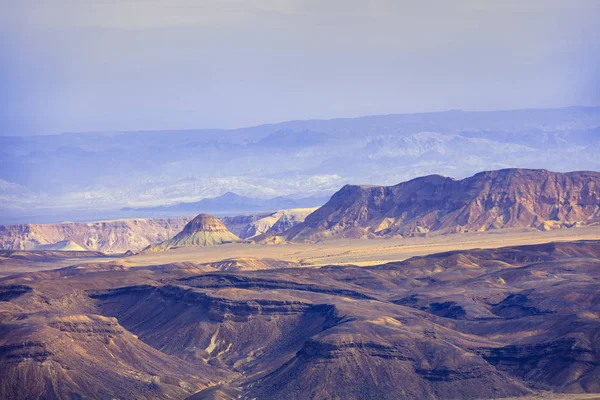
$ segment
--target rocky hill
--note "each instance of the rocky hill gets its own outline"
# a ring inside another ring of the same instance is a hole
[[[477,231],[505,228],[528,228],[545,230],[596,223],[600,222],[600,172],[581,172],[557,173],[544,170],[506,169],[495,171],[483,172],[462,180],[435,175],[426,176],[392,186],[363,186],[347,185],[333,195],[330,201],[306,218],[304,222],[285,232],[283,236],[286,240],[311,241],[337,237],[362,238],[421,235],[419,234]]]
[[[67,244],[67,249],[76,249],[81,248],[85,250],[99,251],[107,253],[123,253],[128,250],[139,251],[151,244],[170,239],[183,229],[183,228],[193,217],[181,217],[177,218],[136,219],[92,222],[45,224],[0,225],[0,249],[11,250],[22,250],[47,249],[62,250],[65,246],[60,244]],[[46,249],[44,245],[52,245]]]
[[[199,214],[184,227],[183,230],[176,235],[171,239],[147,247],[144,251],[150,252],[167,250],[172,248],[183,247],[202,247],[235,242],[241,242],[240,238],[228,230],[224,223],[214,216],[207,214]]]

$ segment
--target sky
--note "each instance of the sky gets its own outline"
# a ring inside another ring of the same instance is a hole
[[[420,1],[388,0],[372,1],[342,0],[0,0],[0,135],[53,134],[67,132],[212,128],[232,128],[296,119],[328,118],[455,109],[482,110],[600,105],[600,0],[428,0]]]

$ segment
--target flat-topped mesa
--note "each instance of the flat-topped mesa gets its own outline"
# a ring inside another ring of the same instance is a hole
[[[148,247],[143,251],[162,251],[179,247],[203,247],[243,241],[239,237],[229,231],[222,221],[211,215],[202,213],[198,215],[185,226],[182,231],[169,240]]]
[[[505,228],[527,228],[544,230],[600,223],[600,173],[583,171],[564,173],[557,173],[544,170],[518,169],[506,169],[479,173],[471,177],[459,180],[436,175],[425,176],[392,186],[346,185],[331,197],[329,202],[307,217],[304,222],[293,227],[281,235],[284,241],[317,241],[329,238],[363,238],[419,235],[423,234],[474,231]]]

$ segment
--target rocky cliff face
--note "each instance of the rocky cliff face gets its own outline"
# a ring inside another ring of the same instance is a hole
[[[0,227],[0,248],[10,250],[30,250],[57,243],[67,241],[84,249],[109,253],[123,253],[129,250],[138,251],[151,244],[170,239],[183,229],[183,228],[193,217],[182,217],[178,218],[152,219],[137,219],[82,223],[38,224],[4,225]]]
[[[596,223],[600,222],[600,172],[584,172],[556,173],[544,170],[507,169],[479,173],[469,178],[458,180],[437,175],[426,176],[392,186],[345,186],[333,196],[329,202],[306,218],[305,222],[290,229],[282,235],[288,240],[319,240],[331,237],[366,237],[409,236],[436,232],[441,233],[485,230],[503,228],[530,228],[544,230]]]
[[[222,220],[227,227],[235,234],[243,239],[250,239],[263,234],[270,233],[279,234],[304,221],[309,214],[318,209],[316,208],[301,208],[254,214],[242,215],[231,217],[223,217]]]

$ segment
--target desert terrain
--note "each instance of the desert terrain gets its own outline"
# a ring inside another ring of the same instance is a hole
[[[225,244],[220,247],[194,248],[180,248],[171,250],[166,253],[147,254],[143,253],[122,259],[125,263],[132,266],[161,264],[168,260],[180,262],[193,262],[202,263],[220,261],[225,253],[228,258],[271,258],[284,260],[300,264],[302,266],[321,266],[333,264],[373,265],[393,261],[400,261],[411,257],[455,250],[462,250],[478,248],[495,248],[509,245],[536,244],[552,241],[591,240],[600,238],[600,226],[585,227],[544,232],[516,230],[504,230],[439,236],[373,240],[349,239],[338,239],[315,244],[307,243],[300,243],[273,245],[249,244]]]
[[[552,237],[511,236],[515,240],[546,243],[505,247],[511,234],[500,234],[497,241],[485,240],[487,233],[471,240],[479,249],[455,250],[461,236],[440,238],[437,246],[416,240],[405,253],[395,253],[406,260],[381,263],[372,258],[370,266],[341,265],[311,266],[269,258],[233,258],[226,245],[217,246],[228,259],[214,262],[173,261],[173,255],[193,256],[194,252],[176,250],[108,260],[101,257],[60,269],[19,273],[0,278],[0,313],[1,319],[0,366],[3,378],[0,393],[3,398],[53,398],[94,397],[222,399],[281,398],[402,398],[447,399],[528,398],[585,399],[600,391],[597,364],[599,316],[597,297],[600,266],[600,240],[570,240],[564,233],[598,239],[597,230],[574,227]],[[289,244],[288,255],[308,254],[313,244]],[[281,246],[231,244],[241,248],[273,249]],[[408,258],[410,253],[419,251],[433,254]],[[361,245],[387,242],[372,240],[357,242]],[[25,392],[20,384],[25,378],[30,384]],[[305,253],[293,253],[293,247],[304,248]],[[454,250],[436,254],[434,248]],[[143,259],[154,256],[153,266]]]
[[[129,256],[119,255],[107,255],[97,252],[2,251],[0,251],[0,277],[22,272],[29,272],[61,268],[82,263],[117,263],[131,267],[157,265],[179,262],[188,262],[198,264],[216,262],[225,259],[256,259],[267,258],[281,260],[307,267],[316,267],[330,264],[368,266],[446,251],[546,243],[552,241],[591,240],[600,239],[600,225],[556,230],[544,232],[515,229],[433,236],[392,239],[338,239],[315,244],[307,243],[293,243],[273,245],[250,243],[231,243],[206,247],[183,247],[162,252],[142,253]]]
[[[2,239],[11,248],[0,251],[0,375],[0,397],[14,399],[124,398],[209,400],[260,399],[590,399],[600,392],[600,207],[600,174],[591,172],[554,173],[544,170],[511,169],[481,173],[461,181],[432,175],[389,187],[345,186],[318,210],[287,210],[222,218],[203,213],[180,220],[130,220],[85,224],[5,226]],[[106,253],[91,249],[99,246],[113,251]],[[50,244],[48,231],[59,233]],[[119,253],[128,243],[137,247]],[[154,228],[148,236],[143,228]]]
[[[0,115],[0,400],[600,400],[600,23],[600,0],[474,1],[124,0],[7,1],[1,12],[3,99]]]

